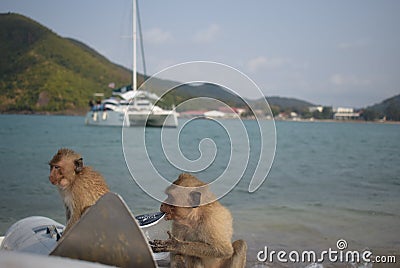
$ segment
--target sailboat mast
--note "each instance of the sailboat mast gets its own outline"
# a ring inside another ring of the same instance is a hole
[[[133,0],[133,17],[132,15],[133,21],[132,20],[133,30],[133,57],[132,76],[133,76],[132,81],[132,86],[133,90],[137,90],[137,71],[136,52],[136,43],[137,35],[136,24],[137,10],[136,1],[138,0]]]

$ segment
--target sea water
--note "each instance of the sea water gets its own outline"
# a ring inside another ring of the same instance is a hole
[[[259,132],[253,131],[257,126],[256,121],[245,121],[252,153],[246,170],[237,186],[219,201],[231,210],[234,218],[234,238],[247,240],[249,248],[247,256],[249,265],[301,267],[306,266],[288,262],[263,263],[258,261],[257,254],[264,249],[292,251],[312,250],[319,252],[331,248],[337,250],[337,240],[346,240],[347,249],[362,251],[369,250],[375,255],[396,255],[399,264],[400,233],[400,125],[390,124],[335,122],[276,122],[276,152],[274,162],[266,180],[256,192],[248,193],[248,185],[255,165],[251,158],[259,153]],[[66,116],[0,115],[0,183],[1,187],[0,202],[0,235],[14,222],[25,217],[35,215],[45,216],[60,222],[65,222],[64,208],[56,188],[48,180],[49,169],[48,162],[60,147],[68,147],[82,154],[85,164],[92,166],[104,175],[112,191],[122,196],[135,215],[159,210],[160,202],[148,196],[133,179],[125,161],[122,140],[122,129],[117,127],[94,127],[84,126],[84,117]],[[205,182],[220,175],[229,162],[229,153],[237,153],[236,146],[229,143],[229,136],[221,125],[209,120],[195,120],[177,133],[182,154],[188,159],[195,160],[200,156],[199,143],[206,138],[213,140],[217,153],[210,167],[195,174]],[[146,129],[146,148],[156,170],[163,176],[173,181],[182,170],[168,162],[168,158],[163,153],[163,145],[160,139],[161,129]],[[144,129],[128,128],[126,136],[134,143],[143,142],[134,138]],[[146,155],[139,153],[129,160],[139,165]],[[241,171],[243,166],[237,165],[229,167]],[[222,125],[230,124],[230,120],[222,121]],[[168,129],[171,133],[179,129]]]

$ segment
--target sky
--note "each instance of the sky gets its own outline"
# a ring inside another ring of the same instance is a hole
[[[149,76],[170,66],[190,61],[211,61],[228,65],[242,72],[255,82],[266,96],[277,96],[298,98],[319,105],[360,108],[372,105],[400,93],[400,0],[337,0],[333,1],[315,0],[255,0],[247,1],[227,0],[215,1],[141,0],[139,4],[147,70]],[[61,36],[73,38],[85,43],[115,63],[132,68],[132,0],[0,0],[0,13],[15,12],[32,18]],[[244,98],[256,98],[251,93],[239,92]],[[143,72],[140,55],[138,57],[138,71]]]

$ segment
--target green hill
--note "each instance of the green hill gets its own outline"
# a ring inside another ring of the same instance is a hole
[[[293,98],[280,97],[276,96],[270,96],[272,97],[267,97],[267,100],[270,106],[273,106],[280,107],[282,110],[289,109],[293,111],[300,112],[305,110],[309,110],[307,109],[312,106],[316,106],[316,105],[309,102]]]
[[[17,112],[21,111],[40,112],[70,112],[79,113],[87,109],[88,100],[97,92],[111,93],[111,89],[106,86],[112,81],[118,86],[128,84],[131,80],[131,73],[128,69],[114,64],[81,42],[59,36],[47,28],[24,16],[11,13],[6,14],[0,14],[0,65],[0,112]]]
[[[380,103],[368,107],[363,111],[363,115],[364,119],[369,120],[373,120],[380,119],[386,117],[386,120],[393,121],[400,121],[400,94],[395,96],[394,96],[385,100]]]
[[[117,87],[130,84],[131,78],[131,71],[121,66],[114,64],[91,48],[79,41],[73,39],[61,37],[49,29],[26,17],[18,14],[0,14],[0,38],[5,41],[0,43],[0,112],[33,112],[66,113],[83,114],[88,108],[88,102],[95,92],[103,92],[107,97],[111,95],[112,89],[107,87],[109,83],[114,82]],[[159,79],[153,79],[152,88],[144,88],[161,96],[166,89],[175,88],[158,105],[171,108],[172,103],[176,105],[190,98],[202,96],[223,100],[234,106],[243,106],[241,99],[218,86],[207,84],[194,86],[184,85],[177,87],[177,82]],[[201,102],[198,107],[213,109],[217,108],[214,102],[207,103]],[[138,73],[138,84],[142,84],[143,76]],[[182,106],[182,110],[195,108],[193,104],[189,107]]]
[[[309,102],[293,98],[281,97],[276,96],[272,96],[270,97],[266,97],[266,99],[268,103],[269,104],[273,114],[276,115],[280,113],[281,112],[295,112],[299,114],[302,114],[308,112],[308,108],[316,105]],[[254,104],[257,109],[258,105],[263,103],[265,101],[262,99],[258,99],[260,100],[256,100]]]
[[[203,109],[210,110],[214,109],[218,109],[221,105],[217,100],[221,101],[230,106],[235,107],[246,107],[246,103],[238,96],[227,89],[217,85],[208,83],[201,83],[203,84],[189,85],[183,85],[176,87],[168,93],[164,99],[169,105],[173,104],[177,105],[189,99],[198,98],[202,98],[198,101],[192,101],[189,103],[185,103],[179,106],[177,110],[181,111]],[[157,88],[161,88],[161,86],[153,89],[158,95],[161,95]],[[167,82],[164,80],[159,80],[162,82]],[[205,98],[209,98],[211,100],[206,100]]]
[[[0,112],[15,112],[84,114],[88,108],[88,103],[94,93],[99,92],[105,93],[105,96],[110,96],[112,91],[108,86],[112,81],[118,87],[128,85],[131,80],[131,70],[113,63],[83,43],[73,39],[61,37],[44,26],[22,15],[12,13],[0,14]],[[154,79],[151,88],[144,88],[161,96],[167,89],[174,88],[158,105],[169,108],[172,104],[176,106],[188,99],[196,97],[207,97],[220,100],[233,107],[246,107],[244,100],[219,86],[206,83],[202,84],[178,86],[177,82],[159,79]],[[306,112],[311,103],[292,98],[268,97],[267,99],[274,113],[294,111],[300,113]],[[194,109],[217,109],[219,104],[214,101],[206,102],[202,101],[180,106],[180,111]],[[143,75],[138,74],[138,80],[139,86],[143,81]],[[255,101],[256,107],[259,101]]]

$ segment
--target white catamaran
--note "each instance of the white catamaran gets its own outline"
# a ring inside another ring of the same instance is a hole
[[[173,110],[165,110],[151,102],[159,99],[159,97],[153,93],[141,90],[133,90],[131,86],[126,86],[113,91],[113,97],[102,100],[98,105],[93,104],[91,111],[88,112],[85,119],[85,123],[88,125],[105,126],[139,126],[162,127],[178,127],[177,113]],[[101,96],[99,93],[97,96]],[[120,98],[116,98],[117,95]]]
[[[106,126],[140,126],[163,127],[177,127],[178,123],[176,109],[166,110],[152,103],[152,101],[156,101],[160,99],[156,94],[142,90],[138,90],[137,85],[136,41],[136,25],[138,12],[135,4],[134,3],[133,18],[133,61],[132,86],[127,86],[114,90],[111,98],[105,99],[95,105],[93,104],[90,111],[86,114],[85,123],[87,125]],[[97,97],[104,96],[97,93]]]

